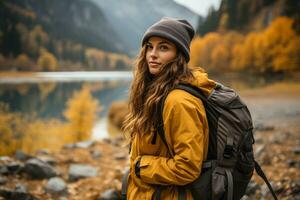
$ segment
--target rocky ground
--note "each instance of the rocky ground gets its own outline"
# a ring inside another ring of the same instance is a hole
[[[99,141],[90,141],[66,145],[61,149],[54,152],[50,152],[46,150],[40,150],[33,155],[29,155],[19,151],[13,157],[0,157],[0,200],[5,199],[26,200],[37,199],[48,200],[52,199],[67,200],[82,200],[80,199],[92,200],[119,199],[119,193],[121,186],[121,180],[122,174],[128,163],[128,150],[121,138],[107,139]],[[281,85],[274,88],[267,88],[241,92],[241,96],[246,102],[253,116],[255,128],[255,155],[256,159],[261,165],[274,188],[279,199],[288,200],[296,200],[300,199],[300,132],[300,88],[298,84],[296,87],[287,87]],[[252,179],[248,187],[246,194],[242,199],[272,199],[266,186],[260,178],[255,174]]]
[[[118,199],[118,192],[121,187],[121,178],[124,170],[127,164],[128,151],[123,142],[119,138],[112,140],[107,139],[100,141],[88,141],[74,144],[66,145],[60,150],[56,152],[49,152],[46,150],[40,150],[34,155],[29,155],[19,151],[12,157],[0,157],[0,195],[0,199],[29,200],[39,199],[44,200],[56,199],[63,200],[67,199],[74,200]]]

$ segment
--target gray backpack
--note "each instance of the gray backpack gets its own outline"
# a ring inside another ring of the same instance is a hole
[[[186,200],[186,189],[190,190],[194,199],[216,200],[220,199],[235,200],[241,199],[244,194],[255,169],[258,175],[262,177],[268,186],[275,200],[277,198],[272,188],[265,175],[258,164],[254,159],[253,152],[254,137],[253,136],[253,126],[251,116],[247,107],[242,101],[234,90],[218,83],[216,87],[207,98],[200,89],[190,85],[184,84],[180,84],[175,88],[186,91],[202,100],[205,108],[209,126],[209,146],[207,160],[205,160],[202,167],[201,174],[194,182],[185,186],[178,187],[179,199]],[[158,133],[166,146],[168,147],[165,137],[163,126],[162,112],[164,104],[164,99],[160,105],[160,121],[158,129]],[[161,190],[163,190],[163,186],[158,186],[153,198],[157,200],[160,199]],[[169,149],[170,154],[173,155],[172,151]]]

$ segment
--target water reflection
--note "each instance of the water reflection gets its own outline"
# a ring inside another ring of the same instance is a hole
[[[72,97],[75,92],[79,91],[83,88],[88,88],[93,98],[100,102],[102,110],[98,115],[99,120],[95,123],[92,133],[92,138],[115,137],[118,130],[107,123],[107,117],[108,111],[114,101],[125,101],[128,97],[128,91],[131,79],[131,72],[117,73],[97,72],[81,73],[59,73],[42,73],[39,75],[27,76],[22,79],[9,77],[0,80],[0,101],[9,105],[11,113],[6,112],[4,117],[0,116],[0,122],[8,125],[0,130],[7,128],[12,131],[6,133],[8,142],[12,136],[17,142],[11,145],[19,146],[23,145],[23,149],[33,150],[31,147],[33,142],[37,142],[38,138],[42,141],[35,147],[40,147],[47,146],[50,141],[55,141],[56,144],[62,144],[62,133],[71,132],[66,125],[68,123],[63,113],[66,109],[68,100]],[[240,91],[251,88],[261,87],[281,79],[270,79],[245,75],[228,74],[225,76],[209,76],[211,78]],[[120,124],[121,117],[116,115],[111,115],[115,124]],[[117,105],[114,112],[122,113],[120,108]],[[71,139],[64,135],[66,141]],[[25,148],[24,143],[31,144]],[[15,128],[19,124],[22,128]],[[52,140],[47,136],[52,135]],[[10,118],[16,121],[11,122]],[[107,130],[111,131],[110,136]],[[256,107],[252,106],[253,108],[254,112]],[[25,137],[20,135],[28,135]]]
[[[129,81],[119,81],[116,80],[112,81],[104,81],[91,83],[89,82],[58,82],[17,84],[0,84],[0,101],[8,104],[11,111],[24,113],[27,114],[37,113],[37,116],[43,118],[58,118],[62,119],[62,112],[65,108],[66,101],[70,98],[75,91],[80,90],[84,86],[89,86],[93,97],[99,100],[103,106],[103,110],[99,117],[105,116],[108,108],[113,101],[118,100],[123,100],[127,98],[128,94]]]

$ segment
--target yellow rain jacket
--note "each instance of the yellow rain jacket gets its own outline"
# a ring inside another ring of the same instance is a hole
[[[175,155],[171,158],[167,148],[158,135],[156,144],[150,144],[154,133],[145,134],[141,135],[137,134],[132,143],[130,158],[130,171],[128,179],[127,199],[132,200],[151,200],[152,196],[155,191],[154,185],[158,184],[165,186],[161,194],[161,199],[166,200],[177,200],[179,196],[175,185],[185,185],[194,181],[200,174],[202,166],[202,162],[206,159],[208,148],[209,131],[208,124],[204,107],[201,101],[196,97],[182,90],[176,89],[169,93],[165,101],[163,112],[164,127],[165,135],[168,145],[173,151]],[[189,83],[201,89],[208,96],[216,85],[215,82],[207,78],[207,74],[200,71],[194,71],[195,80]],[[140,178],[136,176],[134,168],[135,164],[140,159]],[[188,199],[193,199],[190,192],[187,193]]]

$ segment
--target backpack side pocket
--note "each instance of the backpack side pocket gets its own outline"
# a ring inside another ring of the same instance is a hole
[[[234,200],[238,200],[242,198],[243,194],[244,195],[248,185],[252,177],[254,169],[254,163],[253,152],[251,151],[249,152],[240,152],[240,154],[237,161],[236,166],[233,172],[234,192]]]
[[[214,161],[209,161],[204,164],[204,165],[209,164],[211,165],[208,167],[203,167],[202,170],[201,175],[192,183],[188,185],[188,187],[190,190],[194,200],[203,200],[203,199],[207,200],[211,200],[211,195],[212,187],[211,189],[212,183],[211,185],[212,179],[212,175],[214,168]]]

